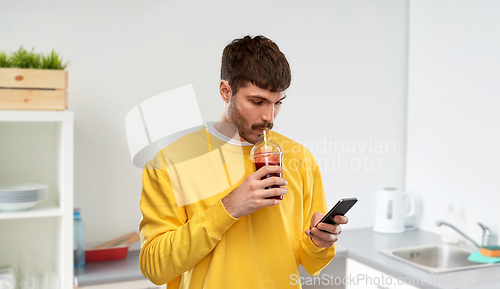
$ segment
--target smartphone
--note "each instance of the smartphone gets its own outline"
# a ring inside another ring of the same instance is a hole
[[[340,199],[337,203],[315,226],[316,228],[319,223],[326,223],[335,225],[337,223],[333,220],[336,215],[345,215],[354,204],[358,201],[357,198],[343,198],[345,199]]]

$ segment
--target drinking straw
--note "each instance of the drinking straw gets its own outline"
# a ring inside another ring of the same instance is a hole
[[[267,148],[267,140],[266,131],[267,130],[263,129],[263,137],[265,148],[266,150]]]

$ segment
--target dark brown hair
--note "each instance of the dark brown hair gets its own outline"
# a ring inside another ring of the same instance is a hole
[[[233,40],[223,51],[221,68],[221,80],[226,80],[230,85],[234,96],[237,92],[237,88],[245,86],[248,81],[261,88],[269,90],[272,92],[280,92],[285,90],[290,86],[291,80],[291,73],[289,64],[284,54],[280,51],[278,46],[271,40],[261,35],[253,37],[247,36],[242,38]]]

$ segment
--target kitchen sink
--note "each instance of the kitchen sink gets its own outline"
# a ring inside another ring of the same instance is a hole
[[[486,267],[496,265],[494,264],[484,264],[472,262],[467,260],[470,253],[472,252],[461,248],[444,244],[435,245],[387,250],[380,251],[380,253],[429,272],[434,273],[440,273]]]

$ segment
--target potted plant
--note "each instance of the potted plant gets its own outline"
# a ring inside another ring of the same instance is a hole
[[[17,51],[10,53],[4,52],[0,52],[0,109],[9,110],[63,110],[67,109],[67,93],[68,73],[65,69],[69,63],[63,63],[61,57],[53,50],[47,54],[34,53],[34,49],[28,51],[21,46]]]

